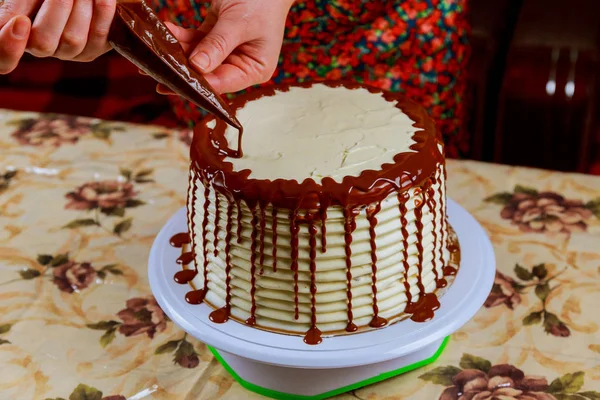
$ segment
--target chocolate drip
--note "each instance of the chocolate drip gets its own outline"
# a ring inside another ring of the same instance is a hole
[[[191,242],[192,252],[196,250],[195,241],[195,223],[196,209],[195,205],[197,200],[198,180],[192,178],[195,178],[195,174],[191,173],[190,176],[190,181],[189,185],[192,188],[191,193],[191,202],[187,200],[188,207],[190,207],[190,216],[189,214],[190,222],[190,236]],[[197,271],[197,265],[194,265],[195,270]],[[189,192],[188,195],[189,198]]]
[[[437,297],[434,293],[426,293],[420,298],[417,303],[413,304],[410,310],[411,315],[412,313],[411,320],[417,322],[425,322],[433,318],[435,310],[439,309],[440,305],[439,301]]]
[[[445,218],[442,217],[446,214],[442,209],[441,228],[441,238],[439,257],[439,262],[442,266],[444,262],[443,259],[443,249],[446,244],[445,241],[447,240],[446,235],[447,237],[447,228],[445,222]],[[443,196],[442,187],[443,183],[441,177],[443,172],[440,172],[436,179],[437,191],[438,197],[443,204]]]
[[[447,245],[448,237],[448,224],[446,218],[442,217],[446,215],[446,209],[442,210],[441,227],[442,234],[441,241],[440,256],[439,260],[442,265],[444,264],[443,255],[443,248]],[[441,171],[436,179],[437,186],[438,184],[437,191],[440,201],[443,202],[444,196],[442,187],[444,183],[442,179],[444,168],[442,165]],[[443,204],[445,205],[445,201]]]
[[[213,311],[209,314],[209,318],[212,322],[217,323],[224,323],[228,321],[229,319],[230,311],[230,307],[227,305],[223,307]]]
[[[264,271],[264,252],[265,238],[266,222],[265,207],[262,203],[259,204],[260,212],[260,236],[259,240],[260,242],[259,255],[260,255],[259,259],[260,271],[260,275],[263,275]]]
[[[446,218],[442,217],[441,222],[441,231],[442,229],[439,257],[439,261],[442,266],[442,271],[443,277],[437,283],[437,288],[443,288],[447,286],[448,282],[444,277],[455,274],[446,272],[457,271],[452,267],[444,266],[444,258],[443,260],[444,249],[447,244],[448,238],[448,223]],[[437,192],[440,199],[444,198],[442,187],[443,183],[442,178],[445,168],[443,165],[442,169],[436,179],[436,184],[438,185]],[[445,215],[445,210],[442,214],[442,216]]]
[[[367,218],[369,222],[370,245],[371,253],[372,285],[373,309],[374,315],[369,325],[374,328],[378,328],[384,326],[389,322],[384,318],[378,315],[379,311],[377,303],[377,272],[376,235],[375,228],[378,221],[376,216],[381,209],[381,203],[379,202],[366,208]]]
[[[179,283],[180,284],[184,284],[188,283],[194,279],[198,272],[194,269],[187,269],[185,270],[179,271],[175,274],[174,278],[175,282]]]
[[[226,225],[225,248],[224,247],[226,268],[226,291],[225,306],[212,312],[209,316],[210,320],[216,323],[225,323],[229,318],[230,313],[231,289],[230,282],[231,284],[231,257],[230,252],[231,248],[232,224],[232,219],[233,205],[231,201],[229,201],[227,207],[226,214],[227,220]]]
[[[237,244],[241,244],[243,239],[242,236],[242,216],[241,203],[238,199],[238,201],[236,201],[237,213],[237,233],[236,231],[237,237]]]
[[[347,311],[348,323],[346,329],[349,332],[354,332],[358,330],[358,327],[353,323],[352,300],[352,262],[351,258],[352,254],[351,246],[353,239],[352,234],[356,228],[355,217],[358,212],[356,209],[351,210],[344,208],[344,230],[345,252],[346,273],[347,285],[347,302],[348,300]]]
[[[256,259],[258,227],[259,219],[256,213],[255,207],[251,207],[252,217],[251,223],[252,227],[251,237],[250,258],[251,270],[250,268],[251,282],[251,291],[250,289],[251,304],[250,317],[246,320],[246,324],[252,326],[256,324],[256,320],[255,316],[256,306],[255,296],[256,286]]]
[[[434,293],[425,293],[425,290],[422,279],[423,261],[423,250],[422,246],[423,232],[423,225],[422,221],[423,213],[422,209],[424,204],[421,200],[420,204],[415,204],[416,207],[414,211],[415,213],[417,232],[418,266],[418,279],[417,283],[420,291],[418,301],[415,303],[408,303],[405,311],[411,314],[411,320],[418,322],[424,322],[430,320],[434,315],[434,311],[438,309],[440,305],[438,298]],[[421,192],[425,194],[428,190],[429,183],[426,183]],[[419,189],[414,190],[416,195]]]
[[[187,203],[190,210],[190,233],[174,235],[171,239],[171,244],[180,248],[185,244],[191,243],[192,251],[186,252],[176,259],[176,263],[182,265],[187,265],[194,261],[195,255],[194,251],[195,219],[195,209],[197,185],[197,180],[192,178],[196,176],[190,173],[191,199],[189,199],[189,191]],[[185,269],[177,272],[174,276],[175,283],[186,284],[193,280],[199,272],[195,264],[193,269]],[[191,304],[200,304],[203,300],[205,296],[206,290],[202,289],[188,292],[185,297],[186,301]]]
[[[186,293],[185,298],[186,302],[193,305],[197,305],[202,303],[205,297],[206,293],[207,292],[203,289],[199,289],[201,290],[196,290]]]
[[[419,289],[419,298],[423,297],[425,293],[425,289],[423,283],[422,277],[423,263],[423,249],[422,245],[423,235],[423,224],[422,220],[423,212],[422,208],[424,204],[422,200],[416,198],[414,213],[415,217],[416,233],[416,241],[418,264],[417,262],[418,272],[417,285]],[[414,192],[415,195],[425,192],[421,189],[417,188]]]
[[[408,262],[408,239],[409,235],[407,230],[408,222],[406,218],[407,210],[406,204],[410,197],[409,192],[403,192],[398,194],[397,199],[398,197],[400,216],[400,221],[402,237],[403,237],[402,241],[403,265],[404,269],[403,276],[403,283],[405,290],[405,294],[407,298],[407,307],[411,304],[412,299],[412,295],[410,291],[410,283],[408,282],[410,266]]]
[[[444,276],[455,276],[457,273],[457,269],[451,266],[444,266],[443,269]]]
[[[304,342],[309,345],[316,345],[321,343],[322,341],[322,335],[321,337],[322,332],[315,326],[309,329],[304,338]]]
[[[327,215],[327,210],[330,204],[328,196],[326,199],[321,198],[320,203],[320,209],[321,231],[321,249],[322,253],[326,253],[327,244],[326,235],[327,231],[326,227]]]
[[[195,255],[193,252],[185,252],[187,253],[183,253],[178,259],[177,257],[176,263],[182,265],[187,265],[191,263],[194,259]]]
[[[208,286],[208,247],[207,228],[209,217],[208,209],[210,205],[210,201],[209,196],[210,192],[208,184],[205,184],[204,195],[203,213],[202,232],[202,240],[203,262],[203,273],[204,285],[203,289],[206,293]]]
[[[300,229],[298,223],[298,210],[294,209],[290,214],[290,231],[291,237],[290,241],[291,249],[291,269],[294,274],[294,305],[295,309],[294,318],[297,320],[299,317],[298,287],[298,257],[299,247],[298,249],[299,242],[298,235]]]
[[[312,220],[309,225],[309,234],[310,236],[309,241],[310,273],[311,313],[311,327],[304,337],[304,342],[310,345],[315,345],[322,342],[321,331],[317,328],[316,307],[316,295],[317,291],[316,278],[316,241],[317,229]]]
[[[438,238],[436,226],[437,222],[437,215],[436,206],[437,204],[434,197],[435,191],[432,186],[433,182],[430,180],[426,191],[427,195],[427,204],[430,211],[432,215],[432,231],[433,241],[434,247],[432,251],[432,269],[434,274],[434,278],[436,285],[436,287],[440,288],[445,286],[445,284],[440,281],[440,279],[437,268],[437,264],[436,255],[438,244],[437,245]],[[442,283],[444,286],[440,286]]]
[[[213,253],[215,257],[218,255],[219,251],[218,247],[218,243],[219,239],[218,236],[220,229],[219,223],[220,219],[220,201],[219,197],[218,192],[215,191],[215,200],[214,207],[215,205],[214,236],[214,242],[213,244],[214,248]]]
[[[182,248],[185,244],[189,244],[191,241],[190,234],[187,232],[182,232],[176,234],[170,238],[170,245],[176,248]]]
[[[273,272],[277,272],[277,216],[278,210],[276,207],[272,207],[272,251],[273,265],[272,263]]]

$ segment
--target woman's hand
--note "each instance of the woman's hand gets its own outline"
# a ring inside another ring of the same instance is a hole
[[[241,90],[255,84],[262,83],[270,79],[277,65],[283,38],[285,21],[293,0],[213,0],[206,19],[198,29],[184,29],[168,23],[170,29],[190,55],[190,61],[197,70],[202,73],[212,87],[219,93],[227,93]],[[163,87],[158,91],[164,93]]]
[[[14,69],[25,51],[39,57],[56,57],[64,60],[83,61],[91,61],[111,49],[107,41],[109,31],[116,8],[116,0],[4,0],[0,5],[0,73],[8,73]],[[31,18],[31,22],[25,21]]]
[[[0,28],[0,74],[6,74],[12,72],[18,64],[25,51],[31,27],[31,21],[26,16],[18,16],[12,18]]]

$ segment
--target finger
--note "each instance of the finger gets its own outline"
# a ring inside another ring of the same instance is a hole
[[[193,51],[190,59],[193,65],[201,71],[207,73],[212,71],[223,62],[242,41],[242,33],[245,25],[244,22],[231,18],[226,15],[221,15],[214,26],[200,42]],[[253,38],[245,38],[248,40]]]
[[[20,15],[29,16],[36,10],[40,0],[5,0],[0,2],[0,29],[3,27],[13,18]]]
[[[176,25],[169,22],[165,22],[165,24],[177,39],[181,45],[185,53],[189,56],[190,51],[197,45],[202,38],[204,38],[206,34],[196,29],[187,29]]]
[[[206,18],[204,20],[201,25],[198,29],[199,32],[201,32],[205,35],[212,30],[212,28],[216,25],[218,17],[214,9],[212,8],[211,7],[208,11]]]
[[[236,65],[224,63],[218,67],[211,73],[205,75],[204,77],[213,88],[217,92],[221,94],[226,93],[233,93],[246,88],[254,84],[261,83],[261,79],[253,76],[254,75]]]
[[[80,61],[91,61],[110,50],[110,46],[107,40],[110,29],[116,10],[116,0],[94,0],[93,14],[86,47],[83,51],[75,60]]]
[[[34,20],[27,49],[28,52],[38,57],[48,57],[54,55],[59,44],[61,36],[71,13],[73,5],[73,0],[45,0],[42,5]]]
[[[138,73],[145,76],[148,76],[148,74],[144,71],[142,69],[138,69]]]
[[[93,11],[93,0],[74,0],[74,5],[71,14],[60,39],[59,45],[54,56],[62,59],[72,59],[79,55],[86,47]]]
[[[10,20],[0,31],[0,74],[6,74],[12,72],[18,64],[25,51],[31,28],[31,21],[26,16],[17,16]]]
[[[167,27],[180,43],[192,43],[197,42],[205,35],[201,33],[196,29],[189,29],[178,26],[168,21],[164,23]]]

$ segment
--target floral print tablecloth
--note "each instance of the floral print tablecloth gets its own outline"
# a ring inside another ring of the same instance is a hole
[[[167,131],[159,127],[128,125],[81,118],[0,111],[0,399],[68,399],[72,400],[173,399],[233,399],[260,398],[240,387],[215,360],[203,344],[186,335],[169,321],[150,293],[146,275],[148,253],[155,235],[170,216],[185,203],[190,132]],[[337,397],[341,399],[561,399],[600,400],[600,178],[463,161],[448,161],[448,194],[473,214],[488,232],[495,248],[498,271],[492,290],[484,306],[466,326],[454,334],[442,357],[431,366]]]

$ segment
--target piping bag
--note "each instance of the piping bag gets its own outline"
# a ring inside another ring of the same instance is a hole
[[[200,73],[196,72],[189,62],[188,57],[176,38],[144,1],[122,1],[118,2],[115,16],[113,20],[108,39],[111,46],[119,53],[147,74],[177,94],[209,112],[217,116],[240,132],[238,142],[238,152],[233,152],[232,156],[241,157],[241,142],[242,126],[229,106],[214,90]]]

